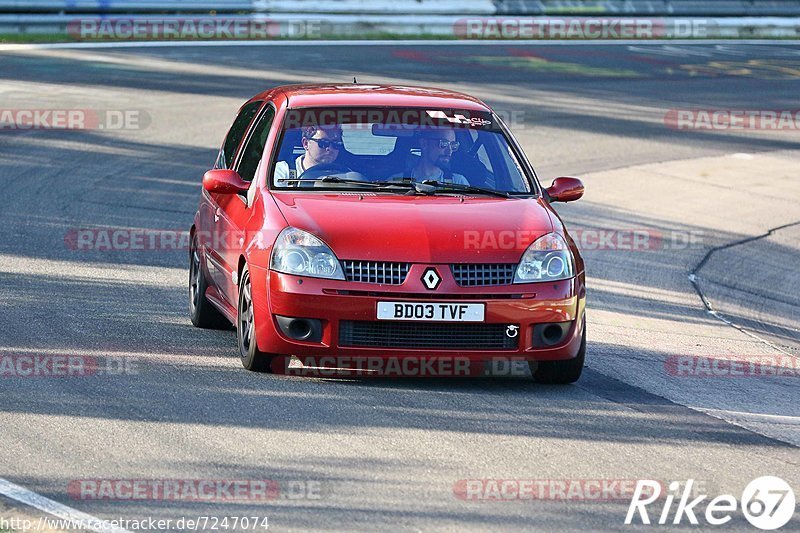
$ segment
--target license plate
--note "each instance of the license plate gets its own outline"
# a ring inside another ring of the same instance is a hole
[[[378,302],[377,319],[382,320],[424,321],[439,322],[483,322],[485,313],[485,304],[479,304],[445,303],[447,302],[429,303],[385,302]]]

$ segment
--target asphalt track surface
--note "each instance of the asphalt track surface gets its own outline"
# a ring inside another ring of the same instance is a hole
[[[665,359],[674,354],[798,354],[797,225],[754,240],[763,230],[800,220],[796,188],[784,193],[781,183],[796,183],[800,164],[798,131],[679,131],[665,126],[664,113],[676,108],[797,109],[800,90],[800,47],[780,42],[774,45],[394,46],[227,47],[0,51],[0,108],[136,110],[149,117],[140,130],[29,131],[0,133],[0,222],[4,231],[0,243],[1,354],[58,354],[134,359],[136,373],[54,378],[0,378],[1,477],[100,518],[266,516],[275,530],[622,530],[628,501],[464,501],[453,491],[460,479],[628,480],[699,480],[711,496],[728,492],[738,496],[750,479],[776,474],[800,489],[800,395],[797,376],[760,379],[681,379],[665,375]],[[253,374],[240,368],[233,332],[193,329],[187,316],[186,250],[77,251],[65,237],[78,228],[109,227],[187,230],[197,205],[200,184],[240,103],[265,88],[287,82],[350,81],[355,74],[361,83],[399,83],[453,88],[479,96],[506,114],[544,183],[559,175],[586,176],[587,198],[559,208],[569,227],[678,229],[702,231],[703,242],[688,252],[587,251],[589,343],[585,376],[573,387],[536,386],[527,377],[466,379],[330,380]],[[281,483],[282,497],[269,502],[91,501],[69,495],[69,482],[84,479],[270,479]],[[782,176],[761,176],[717,188],[752,198],[754,208],[736,215],[741,231],[697,222],[747,206],[749,200],[721,206],[695,184],[660,173],[638,175],[617,190],[624,169],[660,162],[722,158],[739,153],[780,157]],[[707,298],[745,331],[710,316],[687,276],[716,247],[698,275]],[[302,484],[312,488],[312,497],[287,497]],[[739,512],[728,527],[749,528]],[[670,201],[671,220],[654,214]],[[800,529],[797,517],[783,529]]]

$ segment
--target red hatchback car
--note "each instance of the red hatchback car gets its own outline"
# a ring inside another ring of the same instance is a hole
[[[197,327],[236,327],[241,360],[247,369],[266,372],[286,368],[291,355],[348,367],[347,361],[458,359],[475,365],[498,359],[527,361],[537,382],[570,383],[580,378],[586,350],[584,262],[551,203],[577,200],[584,192],[579,179],[563,177],[542,189],[533,169],[502,119],[480,100],[456,92],[418,87],[328,84],[275,87],[257,96],[242,106],[225,139],[213,169],[205,173],[200,204],[191,229],[190,272],[190,314]]]

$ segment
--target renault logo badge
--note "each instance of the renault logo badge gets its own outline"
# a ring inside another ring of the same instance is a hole
[[[425,270],[421,278],[423,283],[428,290],[434,290],[441,284],[442,279],[434,267],[430,267]]]

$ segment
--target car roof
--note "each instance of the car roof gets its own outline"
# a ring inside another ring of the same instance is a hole
[[[264,97],[281,91],[288,99],[288,107],[293,108],[328,107],[370,107],[374,106],[391,107],[428,107],[482,111],[490,111],[489,107],[479,99],[458,92],[434,88],[392,85],[344,84],[314,84],[288,85],[274,88],[260,95]]]

